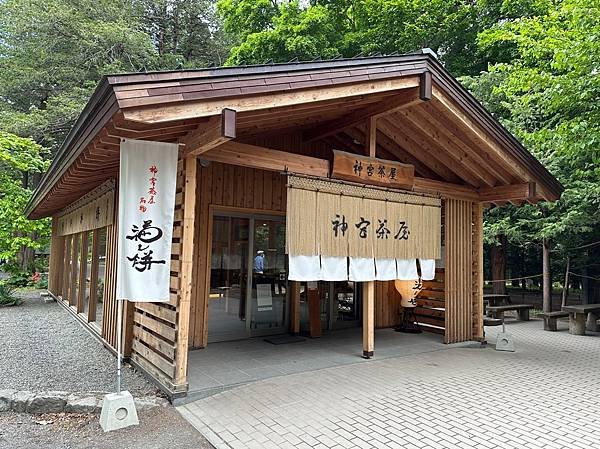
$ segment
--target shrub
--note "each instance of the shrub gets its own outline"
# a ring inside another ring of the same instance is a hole
[[[0,283],[0,306],[15,306],[21,304],[22,300],[15,295],[15,288],[5,283]]]

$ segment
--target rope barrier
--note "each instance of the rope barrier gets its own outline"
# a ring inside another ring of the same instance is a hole
[[[573,272],[569,271],[569,274],[582,278],[592,279],[593,280],[600,281],[600,278],[592,277],[590,276],[577,274]]]
[[[496,280],[486,280],[483,282],[503,282],[517,280],[527,279],[539,277],[543,276],[543,274],[537,274],[539,275],[535,275],[520,277],[506,279]]]

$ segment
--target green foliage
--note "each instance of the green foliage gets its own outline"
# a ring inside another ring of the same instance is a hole
[[[23,210],[31,195],[28,185],[23,181],[26,176],[45,171],[49,164],[43,159],[44,149],[32,140],[23,138],[4,132],[0,132],[0,259],[10,260],[14,261],[18,253],[24,248],[39,249],[45,247],[49,242],[50,225],[48,219],[35,221],[28,221],[23,214]]]
[[[330,58],[338,55],[353,57],[360,53],[405,53],[427,47],[434,49],[452,72],[460,74],[476,73],[485,67],[485,62],[475,57],[477,33],[479,29],[477,19],[478,9],[470,2],[459,0],[364,0],[360,1],[344,0],[314,0],[307,6],[297,1],[277,2],[266,0],[219,0],[218,11],[223,18],[226,31],[235,35],[239,42],[232,50],[227,63],[231,65],[262,63],[266,61],[285,62],[293,59],[308,60],[316,58]]]
[[[22,300],[15,295],[15,288],[5,283],[0,282],[0,306],[15,306],[21,304]]]
[[[518,57],[511,62],[492,65],[489,72],[476,79],[466,80],[468,86],[491,109],[498,113],[505,123],[566,187],[561,201],[520,208],[508,207],[488,213],[488,230],[490,234],[502,232],[511,238],[551,238],[566,246],[572,246],[598,236],[600,221],[600,153],[600,109],[596,100],[600,97],[600,81],[598,74],[600,63],[600,8],[596,0],[567,0],[555,5],[551,2],[540,2],[539,8],[546,7],[541,15],[504,22],[481,33],[478,41],[484,50],[501,42],[511,42],[515,46]]]
[[[145,66],[155,53],[148,35],[141,30],[132,5],[124,0],[101,1],[85,0],[7,0],[0,3],[0,95],[3,105],[0,109],[0,120],[5,130],[33,137],[38,142],[47,147],[53,147],[60,144],[93,89],[103,74],[124,71],[136,71]]]

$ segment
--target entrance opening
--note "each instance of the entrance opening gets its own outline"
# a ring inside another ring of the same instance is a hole
[[[321,328],[323,331],[347,328],[352,327],[357,327],[361,325],[361,316],[362,284],[351,281],[338,281],[334,282],[324,281],[318,281],[317,286],[320,302],[320,310]],[[310,325],[309,321],[310,317],[307,283],[303,282],[300,288],[300,298],[301,318],[300,320],[301,332],[306,333],[310,332]]]
[[[208,342],[212,342],[241,339],[249,337],[282,333],[287,330],[288,314],[287,259],[285,253],[285,222],[284,217],[242,214],[214,214],[213,219],[208,317]]]

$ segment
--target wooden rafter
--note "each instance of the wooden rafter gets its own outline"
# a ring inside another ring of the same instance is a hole
[[[404,91],[400,91],[386,100],[374,104],[361,109],[356,110],[344,116],[318,125],[309,130],[305,130],[303,134],[304,141],[311,142],[340,132],[347,128],[360,124],[371,118],[375,118],[392,113],[398,110],[415,104],[422,101],[419,97],[418,90],[415,88]]]
[[[386,118],[381,118],[379,125],[379,129],[400,146],[404,150],[409,153],[439,175],[443,179],[450,182],[460,182],[460,179],[478,185],[473,177],[467,174],[467,178],[463,177],[464,170],[460,170],[455,163],[451,161],[440,152],[435,150],[431,144],[418,138],[418,136],[399,128],[397,123],[391,121]]]

